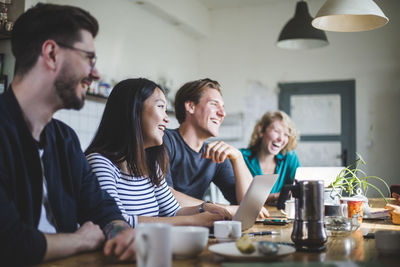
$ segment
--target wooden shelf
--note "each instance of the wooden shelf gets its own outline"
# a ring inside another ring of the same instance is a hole
[[[6,40],[11,38],[11,32],[3,31],[5,30],[0,30],[0,40]]]

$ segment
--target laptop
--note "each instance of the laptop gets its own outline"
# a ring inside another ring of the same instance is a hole
[[[324,187],[327,187],[335,180],[337,176],[345,167],[330,167],[322,166],[324,167],[318,166],[320,167],[298,167],[296,171],[294,179],[298,181],[309,180],[322,180],[324,183]],[[288,190],[286,194],[280,194],[277,205],[278,209],[284,209],[285,205],[285,201],[289,199],[289,194]]]
[[[324,182],[324,186],[327,187],[333,182],[334,182],[336,178],[339,174],[345,167],[298,167],[296,171],[295,178],[295,180],[299,181],[306,180],[323,180]]]
[[[242,225],[242,230],[245,230],[253,226],[259,213],[260,212],[272,189],[279,176],[278,174],[267,174],[263,175],[259,175],[255,176],[244,197],[242,200],[238,209],[232,220],[237,221],[241,221]]]

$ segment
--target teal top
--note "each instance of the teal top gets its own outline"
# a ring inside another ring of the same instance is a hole
[[[276,166],[275,174],[279,174],[278,179],[275,184],[270,193],[279,193],[281,190],[284,184],[292,184],[294,180],[296,169],[301,165],[295,151],[291,151],[286,154],[282,154],[280,153],[275,156]],[[253,155],[249,149],[240,149],[241,152],[244,158],[245,162],[254,178],[254,176],[263,174],[260,165],[259,161],[256,155]]]

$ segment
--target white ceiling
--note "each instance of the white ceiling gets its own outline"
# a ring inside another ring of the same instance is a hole
[[[200,2],[207,8],[210,9],[218,9],[229,8],[242,7],[251,6],[262,5],[273,2],[279,0],[197,0]]]

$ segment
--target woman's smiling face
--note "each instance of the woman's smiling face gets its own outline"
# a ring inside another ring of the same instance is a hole
[[[141,118],[143,135],[144,147],[147,148],[162,145],[163,139],[164,131],[169,121],[168,116],[166,112],[166,99],[164,93],[158,88],[156,88],[153,93],[150,97],[146,99],[143,105],[143,110]]]
[[[266,128],[264,132],[261,133],[262,137],[262,149],[266,151],[269,154],[277,155],[281,151],[285,148],[288,143],[289,139],[289,131],[288,129],[281,120],[275,120]]]

